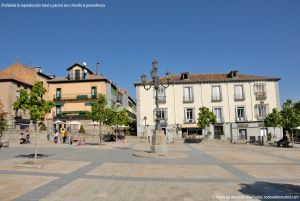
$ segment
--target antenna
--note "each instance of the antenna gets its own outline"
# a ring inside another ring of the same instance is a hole
[[[98,60],[96,64],[97,64],[96,73],[97,76],[99,72],[99,67],[100,63]]]

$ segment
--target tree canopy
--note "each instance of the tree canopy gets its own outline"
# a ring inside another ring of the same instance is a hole
[[[33,120],[37,120],[38,121],[44,118],[46,114],[50,112],[51,108],[54,107],[54,103],[51,101],[45,101],[43,98],[44,94],[46,93],[46,89],[43,87],[43,83],[41,82],[36,82],[33,87],[30,93],[28,95],[28,93],[25,89],[20,90],[20,97],[13,103],[13,107],[15,111],[20,109],[29,111],[31,119]]]
[[[294,128],[300,126],[300,113],[299,111],[295,109],[294,105],[291,100],[288,100],[283,104],[282,109],[280,113],[282,117],[281,126],[286,129],[290,131]]]
[[[199,109],[198,117],[197,126],[200,128],[204,129],[208,127],[212,124],[215,124],[216,122],[216,117],[214,113],[209,110],[210,109],[206,107],[202,107],[200,108]]]
[[[282,118],[280,112],[275,108],[274,108],[271,113],[266,116],[264,120],[264,126],[267,127],[275,127],[273,128],[281,126],[282,122]]]

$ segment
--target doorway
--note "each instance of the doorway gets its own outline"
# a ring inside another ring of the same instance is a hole
[[[224,133],[223,130],[223,126],[214,126],[214,139],[221,139],[221,135],[225,134]]]

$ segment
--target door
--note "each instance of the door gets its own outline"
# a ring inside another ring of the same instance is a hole
[[[247,129],[239,129],[239,140],[247,140]]]
[[[221,135],[223,135],[223,126],[214,126],[214,139],[221,139]]]

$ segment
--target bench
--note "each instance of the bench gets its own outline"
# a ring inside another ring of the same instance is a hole
[[[0,148],[3,147],[9,148],[9,141],[7,140],[0,140]]]

